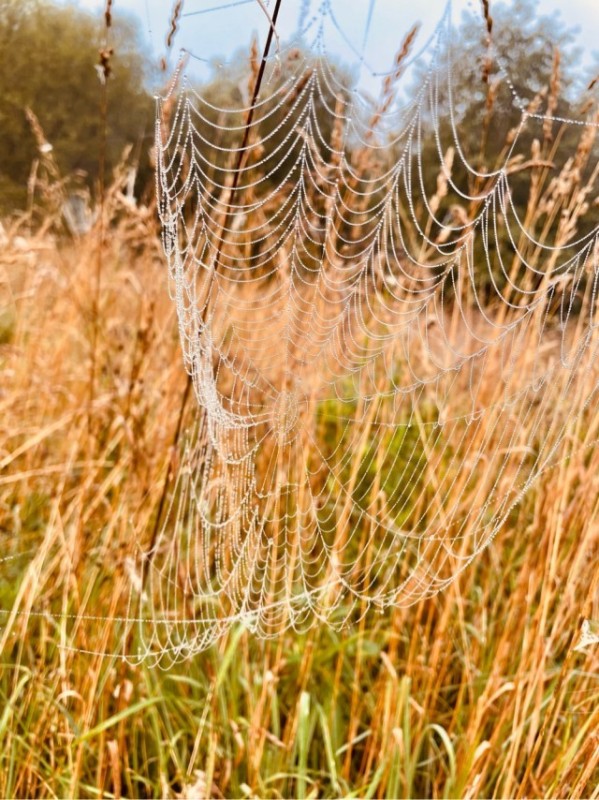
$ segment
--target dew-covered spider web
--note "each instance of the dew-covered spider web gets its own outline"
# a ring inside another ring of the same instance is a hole
[[[263,637],[276,636],[289,627],[303,631],[317,619],[340,628],[371,610],[411,605],[444,589],[488,546],[543,472],[598,439],[586,424],[586,412],[597,400],[596,324],[599,242],[596,194],[598,117],[560,118],[554,88],[535,92],[516,87],[509,70],[509,55],[497,52],[482,14],[480,63],[473,69],[486,97],[476,116],[463,120],[462,61],[449,6],[430,38],[421,42],[413,29],[397,37],[397,55],[385,73],[375,75],[364,54],[371,14],[367,15],[363,41],[353,45],[343,31],[350,4],[303,2],[295,4],[299,32],[287,40],[273,34],[268,54],[255,42],[231,92],[210,92],[193,77],[194,54],[184,53],[167,92],[157,100],[156,151],[159,212],[184,361],[193,389],[194,422],[181,439],[178,465],[153,541],[139,543],[138,556],[130,561],[131,584],[126,620],[137,627],[139,645],[126,657],[171,663],[208,647],[237,622]],[[502,103],[509,123],[499,145],[495,145],[493,106]],[[348,71],[331,50],[331,40],[346,41],[355,61]],[[264,29],[276,22],[276,3],[260,4]]]
[[[557,120],[551,91],[523,99],[489,38],[481,60],[489,89],[480,117],[468,121],[470,140],[465,145],[454,84],[461,67],[449,7],[432,37],[419,52],[408,32],[375,100],[347,81],[327,49],[328,36],[344,30],[329,1],[313,10],[304,2],[301,32],[291,44],[273,43],[256,101],[251,103],[261,59],[255,44],[237,103],[220,103],[186,77],[187,54],[168,93],[159,100],[156,133],[158,195],[163,235],[185,366],[192,380],[198,419],[185,441],[181,463],[158,536],[142,564],[144,590],[133,590],[146,649],[174,660],[205,648],[238,620],[262,636],[277,635],[288,626],[303,630],[317,618],[339,628],[371,608],[408,605],[441,591],[489,544],[539,475],[565,452],[585,443],[584,413],[596,396],[598,229],[591,216],[595,199],[597,119]],[[488,169],[477,168],[476,148],[489,134],[488,110],[501,92],[506,93],[515,121]],[[577,144],[561,154],[557,129],[579,129]],[[515,196],[529,195],[523,211]]]

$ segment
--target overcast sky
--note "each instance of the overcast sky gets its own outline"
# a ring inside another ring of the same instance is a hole
[[[356,62],[355,53],[364,52],[368,67],[376,71],[384,71],[388,69],[405,33],[414,22],[420,21],[424,27],[419,39],[422,44],[443,14],[448,0],[330,0],[342,32],[331,24],[327,25],[327,46],[342,57],[346,63]],[[184,15],[176,41],[176,53],[181,47],[191,51],[197,57],[208,61],[215,58],[226,60],[238,48],[247,46],[253,33],[263,42],[269,26],[257,0],[186,0],[183,5]],[[589,53],[599,50],[599,0],[538,0],[538,12],[546,14],[558,13],[567,27],[578,26],[580,45]],[[168,0],[112,0],[115,10],[126,11],[136,16],[157,60],[165,53],[164,45],[172,2]],[[308,9],[308,20],[317,10],[322,0],[285,0],[282,4],[278,27],[283,39],[295,32],[302,8]],[[452,9],[453,18],[457,20],[465,7],[480,8],[480,0],[453,0]],[[105,0],[70,0],[73,4],[83,8],[100,11],[105,6]],[[363,81],[370,82],[366,68],[363,72]],[[274,0],[262,0],[268,5],[274,5]],[[217,10],[213,7],[228,6]]]

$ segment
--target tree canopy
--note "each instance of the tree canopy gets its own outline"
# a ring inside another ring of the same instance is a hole
[[[100,50],[105,44],[106,29],[102,19],[71,6],[60,6],[46,0],[0,0],[0,108],[0,211],[6,213],[23,206],[26,199],[28,178],[37,150],[37,144],[26,115],[26,109],[31,109],[38,119],[61,172],[66,175],[79,171],[84,172],[91,187],[96,183],[103,150],[107,171],[117,163],[126,145],[131,144],[140,148],[140,155],[145,156],[152,137],[153,101],[146,88],[149,64],[138,28],[130,18],[115,16],[108,43],[113,50],[107,84],[106,144],[104,149],[103,95]]]
[[[0,214],[26,205],[28,177],[37,154],[37,144],[25,111],[30,108],[38,119],[62,174],[68,175],[81,170],[92,189],[97,182],[101,162],[104,157],[108,175],[128,144],[137,147],[142,163],[140,185],[149,177],[147,158],[153,133],[153,100],[148,91],[150,64],[139,28],[132,19],[117,14],[110,30],[110,74],[107,81],[106,132],[102,115],[103,89],[100,51],[106,46],[106,30],[103,19],[74,7],[45,0],[0,0],[0,129]],[[547,88],[553,69],[556,47],[560,50],[559,95],[555,115],[576,116],[575,102],[581,93],[580,68],[574,33],[557,18],[537,14],[537,0],[515,0],[511,4],[492,3],[494,43],[504,58],[517,93],[527,102],[545,90],[540,102],[547,105]],[[463,149],[474,164],[483,166],[497,152],[520,115],[507,84],[493,68],[486,83],[481,79],[485,32],[478,9],[464,14],[459,29],[459,68],[453,76],[453,91]],[[198,91],[218,106],[245,105],[249,56],[239,52],[230,68],[219,71]],[[492,120],[481,147],[480,127],[489,99],[489,87],[495,83]],[[439,161],[426,155],[437,147],[433,141],[424,141],[424,162],[431,165],[430,184],[435,184]],[[340,65],[332,65],[342,83],[349,86],[351,80]],[[319,112],[326,141],[329,134],[327,114]],[[449,145],[451,137],[446,120],[440,133]],[[217,163],[219,150],[207,155]],[[267,146],[275,146],[280,136],[270,140]],[[232,146],[233,142],[221,141],[220,146]]]

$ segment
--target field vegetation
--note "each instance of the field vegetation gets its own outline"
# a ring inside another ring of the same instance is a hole
[[[134,637],[123,620],[133,575],[129,560],[136,543],[150,541],[167,475],[176,473],[181,450],[173,445],[186,381],[152,193],[132,190],[149,169],[150,157],[133,147],[105,162],[105,181],[97,171],[77,179],[88,187],[86,213],[64,212],[73,171],[52,148],[43,117],[28,100],[25,120],[36,163],[23,202],[21,173],[10,178],[10,202],[22,208],[5,216],[0,233],[0,785],[1,797],[315,798],[320,797],[599,797],[599,648],[593,643],[599,624],[599,411],[581,401],[597,384],[597,366],[590,357],[568,406],[558,404],[547,412],[546,431],[576,408],[558,458],[545,470],[496,537],[452,585],[434,597],[383,612],[365,608],[341,632],[321,623],[300,634],[284,629],[267,642],[236,624],[206,651],[167,669],[120,659],[123,641]],[[570,147],[573,160],[556,160],[557,145],[566,135],[557,123],[530,146],[533,168],[522,169],[522,216],[552,243],[565,244],[596,224],[596,127],[580,125]],[[402,493],[400,475],[415,441],[389,434],[389,461],[374,468],[377,442],[371,439],[346,472],[360,474],[359,486]],[[324,449],[337,440],[339,411],[330,401],[318,409]],[[551,85],[538,88],[540,102],[558,108],[559,60],[553,56]],[[425,451],[419,486],[429,479],[435,453]],[[593,301],[589,282],[581,284],[578,313]],[[583,99],[585,119],[599,121],[594,98]],[[470,486],[459,500],[466,507],[478,488]],[[193,423],[193,403],[187,404],[183,427]],[[581,110],[572,96],[560,108]],[[425,421],[434,421],[433,407],[422,408]],[[409,524],[413,510],[408,505],[400,524]],[[535,440],[523,421],[522,439]]]

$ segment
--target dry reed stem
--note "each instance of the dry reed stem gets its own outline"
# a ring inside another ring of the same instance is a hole
[[[167,51],[171,49],[177,32],[178,31],[179,21],[183,10],[184,0],[175,0],[173,4],[169,25],[169,29],[166,40]]]

